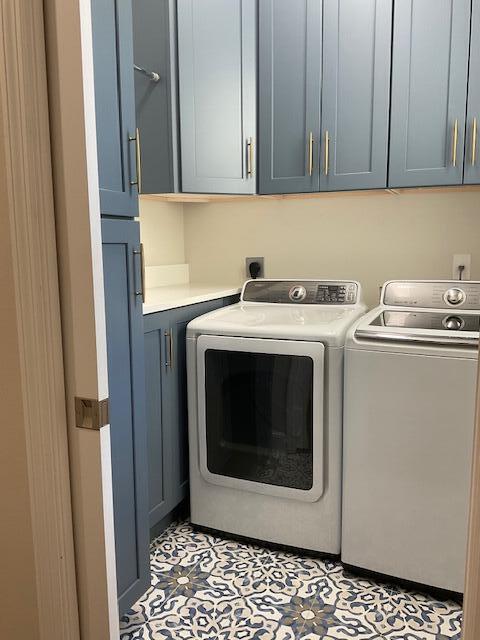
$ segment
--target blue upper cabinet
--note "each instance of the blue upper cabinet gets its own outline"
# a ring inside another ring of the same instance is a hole
[[[106,315],[109,395],[110,401],[110,430],[117,581],[120,616],[148,589],[150,581],[149,555],[147,459],[147,431],[145,413],[145,382],[143,328],[141,271],[139,251],[139,224],[133,221],[103,219],[102,224],[103,257]]]
[[[136,66],[135,75],[135,89],[137,125],[140,131],[142,172],[142,193],[165,193],[178,191],[178,135],[176,51],[176,3],[172,0],[134,0],[133,5],[134,61]],[[158,80],[152,78],[148,73],[155,73],[159,76]]]
[[[322,0],[259,0],[259,127],[258,135],[259,157],[259,193],[280,193],[310,192],[319,190],[319,171],[320,105],[322,45]]]
[[[467,83],[469,52],[471,0],[396,0],[394,19],[389,187],[397,187],[461,184],[463,180]]]
[[[182,169],[181,173],[182,191],[189,192],[250,194],[256,192],[255,166],[256,120],[256,1],[251,0],[178,0],[178,39],[181,153]]]
[[[388,133],[390,98],[391,46],[392,22],[392,0],[324,0],[323,60],[322,113],[322,131],[320,172],[320,187],[321,191],[385,188],[387,184]]]
[[[138,214],[138,150],[136,135],[133,66],[132,0],[92,0],[93,47],[98,163],[101,213],[107,215],[133,217]]]
[[[467,124],[467,135],[465,161],[464,183],[480,183],[480,154],[479,139],[480,117],[480,0],[473,0],[472,10],[471,33],[470,62],[470,67],[468,93]]]

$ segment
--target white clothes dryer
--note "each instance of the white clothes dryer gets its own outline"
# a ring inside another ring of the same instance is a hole
[[[340,553],[341,455],[343,384],[343,352],[346,333],[351,324],[365,312],[359,283],[353,281],[289,280],[251,280],[244,285],[240,303],[214,311],[192,321],[187,327],[191,517],[193,524],[255,539],[334,554]]]

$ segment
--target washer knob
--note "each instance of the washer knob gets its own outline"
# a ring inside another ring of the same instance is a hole
[[[463,319],[457,316],[449,316],[447,317],[446,317],[443,323],[444,327],[450,330],[460,330],[464,327],[464,323]]]
[[[466,298],[465,292],[459,288],[451,288],[445,292],[444,297],[444,301],[448,304],[452,306],[457,306],[462,304],[465,302]]]

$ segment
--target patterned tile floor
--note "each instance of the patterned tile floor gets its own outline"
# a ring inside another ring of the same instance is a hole
[[[152,587],[121,621],[121,640],[289,640],[293,639],[312,640],[460,640],[462,611],[457,603],[431,599],[424,595],[348,574],[338,562],[276,551],[245,543],[230,541],[213,535],[195,532],[187,522],[172,525],[152,543],[151,554]]]

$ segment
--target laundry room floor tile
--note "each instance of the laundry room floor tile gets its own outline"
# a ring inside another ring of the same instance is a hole
[[[196,531],[186,522],[172,524],[151,546],[151,565],[152,587],[121,620],[121,640],[443,640],[460,640],[462,613],[459,603],[433,599],[423,594],[351,574],[338,562],[280,551]]]

